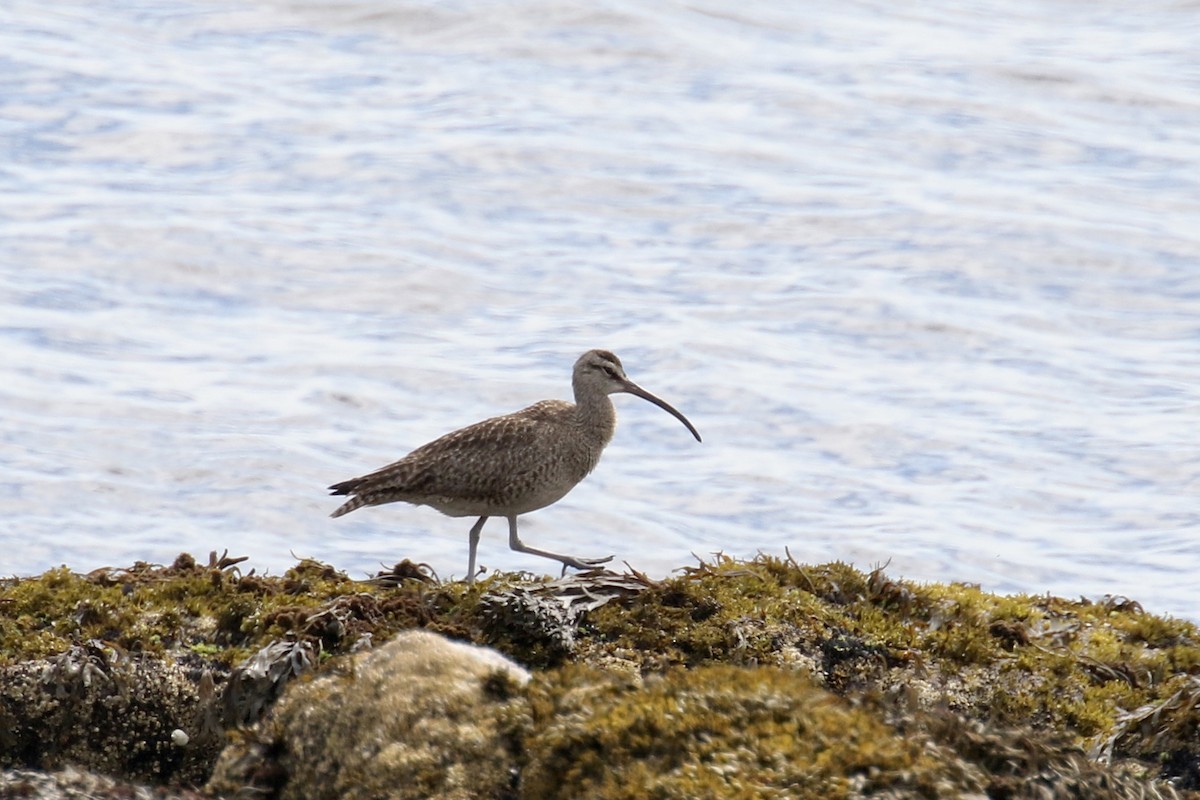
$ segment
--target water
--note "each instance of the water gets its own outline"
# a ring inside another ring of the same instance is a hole
[[[632,397],[617,398],[622,425],[597,472],[558,505],[524,518],[524,540],[547,549],[615,558],[658,576],[709,553],[790,552],[801,561],[845,560],[913,579],[975,581],[992,590],[1131,596],[1153,611],[1200,619],[1194,575],[1200,570],[1200,387],[1200,26],[1191,3],[1124,4],[937,2],[909,12],[890,4],[589,3],[277,2],[270,4],[10,1],[0,12],[0,572],[31,575],[62,562],[80,570],[227,549],[274,573],[308,555],[361,575],[407,556],[454,576],[465,570],[467,522],[397,505],[331,520],[323,486],[382,465],[446,430],[547,397],[566,397],[573,358],[593,345],[618,351],[633,378],[685,411],[706,438],[700,446],[670,416]],[[491,568],[550,570],[550,563],[508,552],[502,520],[485,527],[479,560]]]

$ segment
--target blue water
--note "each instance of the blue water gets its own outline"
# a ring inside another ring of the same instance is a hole
[[[522,519],[527,544],[584,556],[608,555],[657,576],[711,553],[790,552],[801,561],[844,560],[913,579],[973,581],[993,590],[1128,596],[1154,611],[1200,619],[1200,162],[1200,22],[1187,4],[933,2],[911,12],[887,3],[810,4],[501,2],[43,3],[15,0],[0,13],[0,573],[33,574],[62,562],[80,570],[227,549],[277,573],[301,555],[324,559],[359,576],[406,556],[461,577],[469,522],[397,505],[330,520],[324,486],[380,466],[444,431],[548,397],[567,397],[573,358],[597,345],[618,351],[633,378],[685,411],[706,439],[699,445],[668,415],[632,397],[617,397],[622,426],[596,473],[560,503]],[[502,521],[490,522],[479,554],[486,567],[548,571],[552,563],[508,551]]]

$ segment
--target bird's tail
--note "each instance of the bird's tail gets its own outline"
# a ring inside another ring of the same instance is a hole
[[[334,484],[328,487],[332,495],[354,495],[362,486],[364,480],[360,477]],[[369,503],[362,495],[352,497],[335,510],[330,516],[334,518],[342,516]]]
[[[336,518],[351,512],[368,504],[368,500],[363,496],[356,496],[351,498],[332,512],[331,517]]]
[[[333,495],[350,495],[350,498],[334,511],[331,516],[335,518],[351,512],[364,506],[371,506],[401,500],[408,500],[409,494],[397,476],[382,474],[384,469],[375,473],[355,478],[331,485],[329,489]]]
[[[332,495],[344,495],[355,494],[360,487],[365,483],[364,477],[358,477],[334,484],[328,487]]]

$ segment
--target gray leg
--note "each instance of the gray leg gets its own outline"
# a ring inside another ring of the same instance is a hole
[[[586,570],[611,561],[613,556],[595,559],[578,558],[566,555],[561,555],[527,546],[520,540],[517,530],[517,518],[515,514],[507,517],[509,524],[509,544],[511,549],[515,551],[545,557],[559,561],[566,566]]]
[[[483,515],[477,521],[470,530],[469,537],[469,562],[468,571],[466,579],[469,586],[473,584],[475,578],[476,560],[476,554],[477,546],[481,536],[481,530],[488,517]]]

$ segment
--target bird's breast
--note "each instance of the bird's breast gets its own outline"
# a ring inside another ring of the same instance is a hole
[[[592,471],[598,462],[600,452],[592,448],[563,444],[547,453],[538,462],[528,464],[526,469],[512,476],[511,484],[512,494],[511,503],[519,509],[514,513],[524,513],[551,505],[566,495]]]

